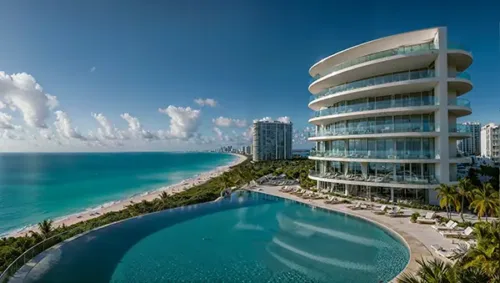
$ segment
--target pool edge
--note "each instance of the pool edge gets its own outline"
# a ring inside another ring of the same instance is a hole
[[[416,268],[418,265],[416,255],[420,254],[423,258],[422,251],[416,251],[416,249],[424,248],[429,257],[433,254],[416,238],[402,231],[396,231],[399,230],[390,227],[373,219],[368,218],[362,215],[356,214],[352,211],[346,211],[337,209],[333,206],[328,206],[323,204],[319,205],[315,203],[309,203],[307,199],[295,198],[291,198],[293,197],[288,195],[274,194],[273,192],[253,190],[248,189],[248,191],[259,193],[294,201],[310,206],[348,215],[371,223],[384,230],[397,238],[408,248],[410,256],[407,263],[400,273],[388,282],[396,282],[404,273],[414,273],[418,270]],[[417,244],[420,247],[413,246]],[[410,245],[409,241],[414,245]]]

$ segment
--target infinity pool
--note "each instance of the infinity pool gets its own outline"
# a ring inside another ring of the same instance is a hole
[[[28,272],[25,282],[377,282],[390,280],[403,270],[409,259],[409,252],[405,245],[390,233],[369,222],[339,213],[329,212],[283,199],[252,192],[236,192],[228,199],[215,203],[209,203],[164,211],[125,221],[93,231],[37,256],[37,263],[33,268],[23,267],[23,272]]]

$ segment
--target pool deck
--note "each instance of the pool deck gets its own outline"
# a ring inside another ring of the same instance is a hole
[[[407,266],[397,278],[404,273],[415,273],[419,266],[416,260],[419,259],[429,260],[435,257],[445,261],[446,259],[435,254],[432,251],[431,245],[439,245],[447,249],[451,249],[456,246],[450,238],[445,238],[432,228],[433,225],[412,223],[409,220],[409,215],[414,212],[418,212],[422,215],[425,211],[413,209],[402,209],[408,217],[392,217],[374,214],[371,210],[353,210],[347,207],[353,204],[325,204],[323,199],[306,199],[287,193],[278,191],[282,186],[272,186],[261,185],[251,190],[267,194],[284,198],[334,211],[342,212],[351,215],[356,216],[383,226],[397,233],[406,241],[410,250],[410,260]]]

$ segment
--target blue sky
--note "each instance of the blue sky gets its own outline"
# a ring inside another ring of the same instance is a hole
[[[224,143],[247,143],[248,127],[214,125],[213,118],[221,117],[250,121],[265,117],[290,117],[297,131],[302,132],[312,111],[307,108],[308,97],[308,68],[321,58],[362,42],[398,33],[437,26],[448,26],[449,41],[461,43],[473,52],[474,62],[468,71],[472,76],[474,89],[464,97],[472,102],[473,114],[465,119],[483,122],[500,122],[500,66],[500,3],[475,1],[463,5],[458,1],[419,1],[409,9],[400,1],[373,2],[331,1],[145,1],[69,1],[5,1],[0,10],[0,71],[7,76],[24,72],[31,75],[46,93],[57,97],[58,105],[48,110],[45,116],[47,129],[42,130],[41,139],[37,128],[28,126],[19,108],[13,110],[6,107],[0,110],[12,117],[9,121],[17,128],[4,131],[1,150],[85,150],[88,143],[98,144],[97,128],[101,127],[90,113],[101,113],[112,126],[113,143],[104,145],[103,150],[119,148],[172,150],[216,147]],[[157,130],[171,134],[168,143],[155,142],[132,143],[128,137],[121,143],[116,136],[127,129],[139,136],[158,135]],[[196,105],[195,98],[212,98],[218,103],[215,107]],[[136,119],[129,123],[119,116],[125,113]],[[194,115],[187,125],[183,124],[182,116]],[[168,115],[157,110],[176,106]],[[171,117],[182,119],[172,129]],[[186,106],[197,113],[185,112]],[[140,121],[140,128],[134,127],[136,121]],[[310,146],[296,143],[298,148]],[[213,127],[220,129],[219,136]],[[65,115],[53,113],[60,110]]]

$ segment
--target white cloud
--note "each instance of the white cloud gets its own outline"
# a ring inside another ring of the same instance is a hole
[[[12,116],[8,114],[1,112],[0,113],[0,129],[13,129],[16,127],[11,123],[12,117]]]
[[[169,130],[167,134],[169,137],[174,138],[185,140],[193,137],[197,130],[199,126],[200,122],[199,120],[201,111],[193,109],[189,107],[184,108],[171,105],[164,109],[160,108],[158,110],[159,112],[167,115],[171,118],[170,122],[170,126]]]
[[[96,69],[96,68],[94,65],[92,68],[91,66],[90,72],[94,72]]]
[[[101,113],[91,113],[92,117],[97,121],[100,127],[98,128],[97,129],[97,133],[96,137],[100,139],[113,140],[118,139],[122,139],[124,138],[120,131],[113,126],[106,116],[105,116]]]
[[[243,132],[242,136],[245,141],[249,142],[253,141],[253,128],[251,125],[247,130]]]
[[[266,117],[259,119],[255,119],[254,122],[261,121],[266,121],[270,122],[274,120],[270,117]]]
[[[154,134],[142,128],[142,126],[139,121],[136,117],[132,116],[128,113],[125,113],[120,115],[120,117],[127,121],[128,125],[128,130],[131,135],[136,138],[144,139],[145,140],[149,140],[158,139],[158,137]]]
[[[2,109],[6,108],[6,106],[1,100],[0,102],[0,109]]]
[[[70,118],[69,117],[66,112],[60,111],[56,111],[55,113],[56,117],[56,121],[54,123],[55,129],[61,138],[72,139],[70,138],[82,140],[87,140],[84,136],[79,133],[77,129],[72,127]]]
[[[271,117],[266,117],[259,119],[255,119],[254,122],[262,121],[266,122],[270,122],[277,121],[284,123],[291,123],[291,121],[289,117],[288,116],[284,116],[282,117],[278,117],[276,120]]]
[[[277,121],[284,123],[290,123],[291,121],[289,117],[288,116],[285,116],[277,118]]]
[[[221,127],[238,127],[240,128],[245,127],[247,126],[247,122],[246,120],[234,119],[229,118],[220,116],[220,117],[213,119],[212,120],[212,121],[216,126]]]
[[[31,75],[24,73],[20,73],[9,75],[4,72],[0,72],[0,100],[5,104],[13,111],[21,111],[24,120],[27,125],[32,127],[45,128],[47,127],[46,120],[50,114],[50,110],[55,108],[58,104],[57,97],[44,93],[42,88]]]
[[[214,99],[208,98],[206,99],[198,98],[193,101],[200,106],[207,106],[214,107],[218,104],[217,103]]]
[[[216,135],[218,140],[221,141],[223,141],[224,140],[224,136],[222,132],[219,128],[215,127],[214,126],[213,131],[214,131]]]
[[[20,141],[25,140],[25,137],[18,134],[18,133],[8,130],[1,130],[0,133],[0,139],[7,140],[15,140]]]

